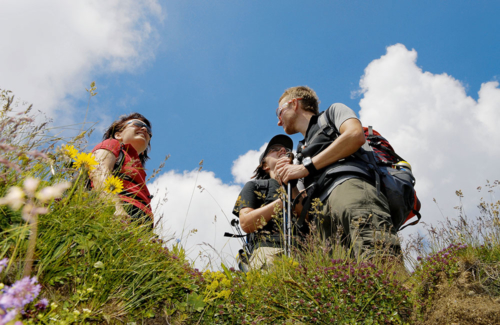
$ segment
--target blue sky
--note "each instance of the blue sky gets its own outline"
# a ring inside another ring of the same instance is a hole
[[[320,110],[340,101],[356,111],[365,125],[371,125],[389,139],[397,152],[413,165],[425,222],[432,224],[457,215],[456,206],[461,203],[472,217],[481,194],[476,188],[497,179],[500,142],[497,129],[500,124],[500,35],[500,1],[168,1],[103,0],[95,2],[84,0],[5,0],[0,11],[0,29],[4,31],[0,56],[0,89],[8,89],[53,119],[56,126],[78,124],[66,136],[76,136],[85,115],[88,88],[91,81],[96,81],[98,95],[92,98],[88,119],[97,127],[89,146],[98,142],[104,128],[121,114],[140,112],[152,121],[154,134],[148,173],[158,166],[167,154],[171,155],[162,173],[148,185],[155,195],[156,217],[163,216],[160,234],[180,240],[197,266],[217,267],[217,261],[233,261],[240,242],[223,238],[221,233],[231,230],[226,221],[241,188],[248,179],[266,142],[275,134],[282,133],[274,113],[281,93],[290,86],[308,85],[316,91],[321,101]],[[405,229],[403,237],[424,231],[420,225]],[[466,197],[460,203],[454,193],[460,188]],[[201,172],[196,169],[203,158],[205,166]],[[497,200],[494,193],[488,193],[487,198]],[[301,135],[293,135],[295,143]]]
[[[351,93],[359,89],[359,81],[368,63],[384,54],[387,46],[402,42],[408,49],[417,49],[419,56],[418,63],[423,69],[438,73],[446,72],[468,85],[468,94],[475,98],[482,82],[495,79],[499,72],[500,43],[496,34],[500,31],[498,17],[500,6],[498,2],[472,2],[422,1],[418,2],[370,1],[315,1],[306,3],[301,1],[216,1],[170,1],[161,3],[167,14],[162,24],[157,24],[159,43],[154,59],[133,73],[124,73],[93,76],[100,90],[94,108],[104,105],[106,110],[115,115],[133,111],[142,112],[154,122],[154,133],[152,159],[148,166],[156,167],[166,154],[172,154],[166,168],[181,170],[196,168],[200,160],[204,159],[205,168],[213,171],[225,182],[232,181],[231,166],[236,158],[251,149],[257,149],[272,136],[283,131],[276,124],[274,113],[279,96],[287,87],[305,84],[316,90],[322,102],[321,108],[326,109],[332,102],[342,102],[359,111],[359,96],[352,98]]]

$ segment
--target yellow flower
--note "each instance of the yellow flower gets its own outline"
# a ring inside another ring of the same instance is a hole
[[[214,273],[213,272],[213,277],[217,280],[221,280],[226,278],[225,274],[219,271],[218,271]]]
[[[220,284],[227,287],[231,285],[231,281],[228,279],[224,279],[220,282],[222,283]]]
[[[105,184],[104,191],[108,193],[116,194],[121,192],[123,189],[123,181],[119,178],[116,176],[110,176],[105,180]]]
[[[76,160],[77,159],[78,151],[78,150],[74,148],[74,146],[65,145],[61,148],[63,149],[63,153],[72,158]]]
[[[223,291],[219,292],[217,297],[219,298],[223,298],[228,299],[231,294],[231,291],[229,290],[221,290]]]
[[[74,167],[78,169],[83,167],[89,170],[90,171],[94,170],[98,164],[98,163],[95,159],[91,153],[78,153],[75,159],[76,160],[74,163]]]
[[[208,287],[209,290],[213,290],[217,289],[217,288],[219,284],[217,280],[214,280]]]

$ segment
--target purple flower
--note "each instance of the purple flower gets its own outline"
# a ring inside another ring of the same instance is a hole
[[[38,310],[42,310],[46,308],[48,305],[48,300],[45,298],[44,298],[40,300],[35,304],[35,306]]]
[[[7,258],[3,258],[5,259],[0,260],[0,273],[1,273],[7,264],[8,263],[8,259]]]
[[[38,295],[41,289],[41,287],[37,282],[36,276],[32,278],[26,277],[21,280],[15,282],[12,286],[5,289],[4,294],[0,298],[0,307],[5,310],[12,308],[23,308],[27,304],[33,301]]]
[[[5,314],[4,315],[0,315],[0,325],[3,325],[8,323],[14,319],[16,319],[15,318],[17,314],[17,310],[16,309],[12,309],[14,310],[11,310]]]

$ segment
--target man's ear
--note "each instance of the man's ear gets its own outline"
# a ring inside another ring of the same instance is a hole
[[[293,108],[294,111],[297,112],[301,106],[300,107],[301,103],[300,105],[301,101],[299,100],[294,100],[293,105],[294,105]]]

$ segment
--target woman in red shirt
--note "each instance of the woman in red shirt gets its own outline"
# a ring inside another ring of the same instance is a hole
[[[146,162],[149,158],[148,153],[151,149],[150,141],[152,136],[151,123],[142,115],[138,113],[133,113],[128,115],[124,115],[112,123],[103,136],[103,141],[94,147],[92,153],[100,165],[90,174],[93,188],[103,189],[105,181],[110,175],[115,175],[123,181],[123,189],[114,199],[116,207],[115,216],[129,216],[134,220],[153,222],[153,215],[150,204],[152,198],[146,185],[146,174],[144,168]]]

